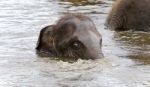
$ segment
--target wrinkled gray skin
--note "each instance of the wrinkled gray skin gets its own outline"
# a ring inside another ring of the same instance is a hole
[[[61,18],[56,24],[52,25],[46,27],[41,30],[38,42],[37,47],[36,49],[41,52],[45,52],[49,54],[49,56],[66,57],[73,58],[92,59],[103,58],[103,54],[101,49],[102,43],[102,38],[100,34],[97,30],[94,24],[91,19],[87,17],[80,14],[68,14]]]
[[[144,31],[150,31],[150,0],[116,0],[114,4],[111,11],[108,16],[106,23],[109,28],[115,30],[120,30],[118,31],[133,29],[131,30]]]

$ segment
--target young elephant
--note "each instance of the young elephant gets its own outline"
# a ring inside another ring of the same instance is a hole
[[[117,0],[113,6],[111,12],[110,12],[106,22],[107,26],[112,29],[117,30],[128,30],[130,29],[142,31],[150,31],[150,0]]]
[[[101,51],[102,42],[102,38],[100,34],[97,30],[92,20],[89,18],[80,14],[68,14],[61,18],[56,24],[52,25],[46,27],[41,30],[38,42],[36,49],[39,51],[45,52],[49,54],[51,56],[66,57],[88,59],[93,59],[102,58],[103,56],[102,49]]]

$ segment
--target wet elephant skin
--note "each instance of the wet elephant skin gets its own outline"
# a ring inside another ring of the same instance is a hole
[[[118,0],[116,1],[115,1],[111,11],[110,12],[107,19],[106,24],[110,29],[121,31],[125,30],[129,30],[130,28],[130,30],[141,31],[150,31],[150,0]]]
[[[73,58],[92,59],[102,58],[103,56],[102,50],[101,49],[102,43],[102,39],[101,35],[97,30],[95,25],[92,20],[88,17],[83,15],[84,14],[68,14],[59,19],[56,24],[52,25],[50,25],[42,29],[40,33],[38,43],[36,48],[38,52],[44,52],[49,54],[49,56],[66,57]]]

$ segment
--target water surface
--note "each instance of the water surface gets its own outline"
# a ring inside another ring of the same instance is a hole
[[[70,3],[66,0],[12,0],[0,0],[0,24],[1,22],[0,31],[0,87],[150,87],[150,34],[145,32],[134,32],[130,31],[124,32],[115,32],[105,29],[104,23],[110,9],[114,0],[95,0],[94,2],[90,0],[70,0]],[[68,12],[74,12],[83,13],[91,18],[95,23],[99,32],[103,35],[103,52],[106,58],[95,60],[83,60],[79,59],[78,61],[71,63],[65,60],[65,61],[52,58],[42,57],[38,56],[35,51],[36,44],[40,30],[47,25],[55,23],[60,16]]]

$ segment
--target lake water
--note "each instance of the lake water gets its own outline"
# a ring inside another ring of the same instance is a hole
[[[91,2],[91,0],[86,1],[84,0],[71,0],[68,3],[67,0],[13,0],[1,0],[0,3],[0,87],[150,87],[150,33],[142,32],[134,32],[130,31],[122,32],[116,32],[105,29],[104,23],[110,9],[114,0],[104,0]],[[83,13],[91,18],[95,23],[99,32],[103,35],[103,52],[106,58],[95,60],[79,60],[75,62],[71,62],[71,64],[69,60],[60,60],[56,58],[42,57],[38,56],[35,50],[36,44],[40,30],[47,25],[55,23],[61,16],[68,12],[79,13]]]

